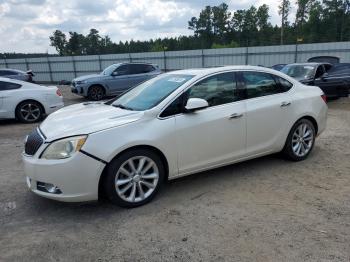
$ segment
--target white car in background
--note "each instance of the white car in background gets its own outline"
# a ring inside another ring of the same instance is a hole
[[[62,94],[58,88],[53,86],[52,87],[48,87],[13,79],[5,78],[0,77],[0,119],[13,119],[15,118],[24,123],[33,123],[41,120],[45,114],[46,116],[64,106]]]
[[[296,161],[305,160],[312,150],[316,137],[326,128],[327,108],[324,93],[317,87],[304,85],[282,73],[267,68],[247,66],[231,66],[218,68],[175,71],[160,75],[139,85],[117,98],[108,102],[96,102],[73,105],[60,110],[51,115],[27,137],[23,157],[27,184],[31,191],[41,196],[57,200],[71,202],[97,200],[101,192],[116,204],[127,207],[135,207],[146,203],[151,200],[166,180],[282,151],[287,158]]]

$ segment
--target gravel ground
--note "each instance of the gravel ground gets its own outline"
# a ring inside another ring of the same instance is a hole
[[[0,121],[0,261],[350,261],[350,98],[329,102],[329,116],[327,130],[318,138],[313,152],[307,160],[299,163],[288,162],[276,156],[270,156],[190,176],[170,182],[150,204],[136,209],[122,209],[106,202],[78,204],[60,203],[38,197],[27,190],[20,156],[23,146],[23,137],[35,126],[20,124],[14,121]],[[67,104],[77,103],[84,100],[70,94],[67,87],[63,89]]]

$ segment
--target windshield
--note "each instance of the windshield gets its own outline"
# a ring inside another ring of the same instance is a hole
[[[315,66],[311,65],[287,65],[280,71],[294,78],[295,78],[302,79],[300,78],[307,79],[311,78],[314,76]]]
[[[104,69],[101,74],[104,75],[111,75],[115,70],[118,66],[119,65],[114,64],[112,65],[111,65]]]
[[[111,105],[116,106],[130,110],[142,111],[150,109],[158,104],[170,94],[189,80],[194,77],[192,75],[168,74],[164,74],[157,77],[151,79],[141,84],[134,88],[115,100]]]

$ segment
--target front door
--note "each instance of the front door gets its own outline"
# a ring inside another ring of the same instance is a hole
[[[190,113],[185,113],[176,115],[176,137],[178,153],[178,162],[179,174],[185,174],[216,166],[230,162],[243,156],[245,152],[246,134],[246,126],[245,105],[244,101],[240,101],[240,96],[237,87],[235,74],[234,72],[216,74],[200,81],[193,86],[184,94],[186,102],[188,98],[200,98],[205,99],[208,103],[210,107]]]

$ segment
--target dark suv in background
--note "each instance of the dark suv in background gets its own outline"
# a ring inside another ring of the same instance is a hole
[[[120,94],[144,81],[145,81],[158,75],[162,72],[157,65],[145,63],[117,63],[109,66],[99,74],[89,75],[79,77],[72,80],[71,85],[71,91],[76,94],[86,97],[91,100],[100,100],[107,96]]]

